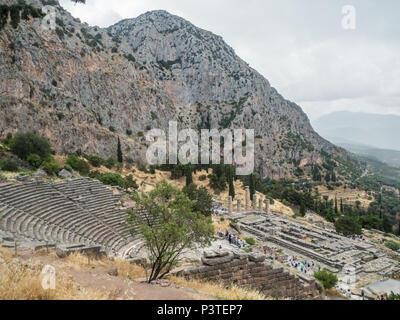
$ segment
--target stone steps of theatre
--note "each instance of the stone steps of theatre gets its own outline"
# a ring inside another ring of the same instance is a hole
[[[43,197],[34,199],[28,202],[23,201],[19,203],[13,203],[12,202],[13,206],[17,207],[22,210],[29,210],[37,212],[39,210],[43,210],[50,207],[50,206],[63,203],[63,199],[46,198],[45,196]]]
[[[64,212],[69,211],[69,212],[78,210],[76,209],[78,208],[69,205],[59,201],[58,202],[54,202],[47,204],[43,206],[38,205],[32,210],[28,208],[23,210],[28,211],[35,215],[45,218],[50,217],[60,212]]]
[[[39,211],[39,212],[37,216],[51,223],[54,221],[60,221],[62,218],[67,217],[72,217],[76,215],[80,215],[80,212],[75,208],[68,207],[64,207],[62,208],[58,208],[54,210]]]

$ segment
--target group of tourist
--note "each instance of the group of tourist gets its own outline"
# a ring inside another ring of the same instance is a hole
[[[242,240],[238,237],[232,234],[228,231],[224,234],[221,229],[218,229],[218,233],[219,237],[224,238],[229,241],[230,244],[236,246],[240,249],[245,248],[247,245],[246,240]]]
[[[319,265],[317,266],[314,261],[309,261],[305,260],[301,261],[295,256],[289,256],[288,259],[289,265],[299,271],[306,274],[313,275],[315,270],[316,271],[320,271],[321,270],[321,266]]]
[[[366,241],[366,239],[361,235],[349,235],[348,238],[352,240]]]

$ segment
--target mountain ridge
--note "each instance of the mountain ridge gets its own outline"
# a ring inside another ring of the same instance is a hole
[[[256,170],[258,174],[275,178],[290,177],[297,168],[315,163],[322,164],[327,156],[338,159],[342,164],[349,160],[347,152],[322,138],[314,131],[307,116],[298,105],[283,98],[260,73],[248,66],[220,36],[196,27],[186,20],[162,10],[150,11],[136,18],[123,20],[106,29],[89,26],[74,18],[58,5],[54,5],[57,15],[56,30],[45,30],[40,19],[22,20],[15,29],[8,25],[0,33],[0,71],[3,77],[0,87],[5,94],[0,97],[0,110],[4,116],[0,121],[1,135],[29,130],[37,131],[49,138],[56,152],[63,154],[75,152],[100,155],[107,157],[115,154],[117,138],[121,139],[125,157],[134,163],[144,163],[147,144],[143,134],[150,128],[167,129],[169,120],[178,120],[181,127],[198,129],[217,128],[242,128],[255,129],[257,138],[256,151]],[[31,0],[27,2],[40,7],[48,1]]]

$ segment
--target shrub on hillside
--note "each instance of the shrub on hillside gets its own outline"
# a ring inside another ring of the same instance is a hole
[[[194,184],[193,183],[189,185],[185,187],[184,187],[182,191],[187,195],[189,199],[193,201],[193,211],[202,213],[203,215],[207,216],[211,216],[213,210],[212,197],[206,188],[203,187],[199,188]]]
[[[336,232],[345,235],[343,236],[354,235],[361,235],[362,233],[362,228],[357,218],[350,216],[345,216],[338,218],[335,223]]]
[[[252,238],[247,238],[245,239],[246,241],[249,245],[255,245],[256,243],[254,239]]]
[[[64,165],[64,169],[72,173],[73,171],[72,167],[70,165],[66,164]]]
[[[98,156],[94,155],[89,155],[91,156],[87,156],[87,159],[92,166],[96,168],[97,168],[105,164],[105,160],[102,158]]]
[[[13,146],[14,142],[14,140],[11,133],[8,133],[6,137],[6,139],[2,140],[3,144],[8,147],[11,148]]]
[[[338,280],[337,276],[330,272],[325,269],[314,273],[314,277],[319,281],[320,281],[325,290],[333,288],[336,284],[337,284]]]
[[[120,175],[115,173],[106,173],[99,176],[99,180],[103,183],[107,185],[114,186],[118,186],[122,188],[125,188],[125,182],[124,178]]]
[[[17,172],[19,170],[18,163],[15,161],[8,159],[1,161],[0,163],[1,169],[4,171]]]
[[[399,251],[400,249],[400,244],[397,243],[391,240],[389,242],[388,240],[385,244],[386,247],[394,251]]]
[[[23,160],[27,160],[27,158],[30,154],[34,154],[39,155],[41,159],[45,159],[47,157],[51,154],[51,147],[47,139],[41,136],[30,132],[25,133],[16,133],[11,149],[11,151]]]
[[[134,180],[132,175],[127,175],[129,176],[125,177],[125,188],[127,189],[131,188],[137,190],[139,187],[136,182],[135,180]]]
[[[78,171],[81,175],[86,176],[88,175],[90,171],[90,167],[88,163],[85,160],[81,159],[75,155],[70,155],[67,160],[66,164],[70,166],[72,169]]]
[[[111,157],[109,157],[105,162],[105,167],[109,169],[111,169],[115,166],[117,162],[115,158]]]
[[[55,159],[49,159],[44,162],[43,163],[41,167],[48,175],[53,176],[57,175],[62,169],[54,160]]]
[[[35,168],[39,168],[42,164],[43,162],[40,156],[36,154],[30,154],[29,156],[28,154],[27,160],[31,166],[32,165]]]

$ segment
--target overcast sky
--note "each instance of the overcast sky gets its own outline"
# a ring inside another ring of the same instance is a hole
[[[204,0],[88,0],[86,5],[73,4],[70,0],[60,0],[61,5],[75,16],[91,25],[106,27],[126,18],[133,18],[147,11],[163,9],[187,19],[197,26],[222,36],[229,45],[234,48],[237,54],[268,79],[272,85],[286,98],[299,104],[312,120],[324,114],[340,110],[359,111],[386,114],[400,114],[400,0],[355,0],[351,1],[331,0]],[[342,26],[342,7],[351,4],[356,10],[356,30],[345,30]]]

